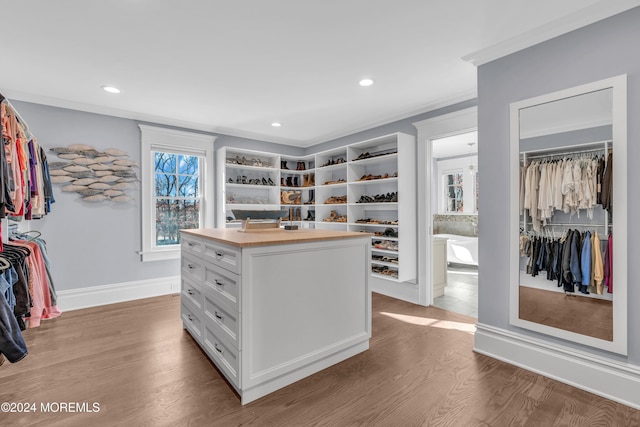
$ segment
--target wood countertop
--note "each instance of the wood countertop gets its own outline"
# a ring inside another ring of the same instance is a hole
[[[372,233],[327,230],[308,229],[288,230],[281,229],[257,230],[241,232],[233,228],[215,228],[211,229],[203,229],[181,230],[182,233],[193,236],[205,238],[238,247],[249,247],[320,241],[343,239],[347,238],[370,237]]]

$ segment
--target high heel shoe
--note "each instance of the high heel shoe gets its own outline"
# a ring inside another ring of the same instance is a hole
[[[271,178],[269,176],[268,180],[268,184],[271,186],[275,186],[275,184]]]

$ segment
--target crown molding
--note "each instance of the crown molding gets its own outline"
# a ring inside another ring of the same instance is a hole
[[[575,30],[631,9],[640,6],[640,0],[604,0],[586,7],[574,13],[562,17],[536,28],[501,42],[462,57],[464,61],[469,62],[476,66],[482,65],[516,52]]]
[[[73,110],[133,120],[144,123],[175,127],[190,131],[197,131],[260,141],[302,148],[306,148],[398,121],[477,98],[477,91],[473,89],[438,101],[419,108],[388,116],[354,127],[347,128],[328,134],[323,135],[307,140],[296,140],[277,137],[235,129],[213,126],[200,123],[173,119],[155,115],[79,102],[21,92],[3,93],[8,99]]]

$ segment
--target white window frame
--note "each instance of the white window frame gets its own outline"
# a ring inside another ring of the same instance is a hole
[[[156,151],[187,155],[196,155],[204,158],[202,175],[203,179],[199,183],[202,194],[201,212],[202,224],[204,228],[212,228],[214,224],[214,148],[215,136],[139,124],[141,132],[141,143],[142,213],[141,217],[142,231],[142,248],[139,253],[143,262],[176,259],[180,258],[180,245],[156,246],[154,229],[156,217],[156,211],[153,205],[154,185],[155,180],[153,155]]]
[[[466,180],[463,169],[458,168],[454,169],[442,170],[440,177],[441,187],[439,203],[440,201],[439,213],[447,215],[458,215],[465,214],[465,212],[453,211],[448,211],[448,186],[449,188],[447,177],[451,175],[458,174],[462,175],[463,185],[463,197],[462,201],[464,210],[464,183]]]

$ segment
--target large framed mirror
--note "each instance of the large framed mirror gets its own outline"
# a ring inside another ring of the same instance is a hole
[[[626,74],[513,103],[510,107],[510,323],[516,326],[620,354],[627,355],[627,95]]]

